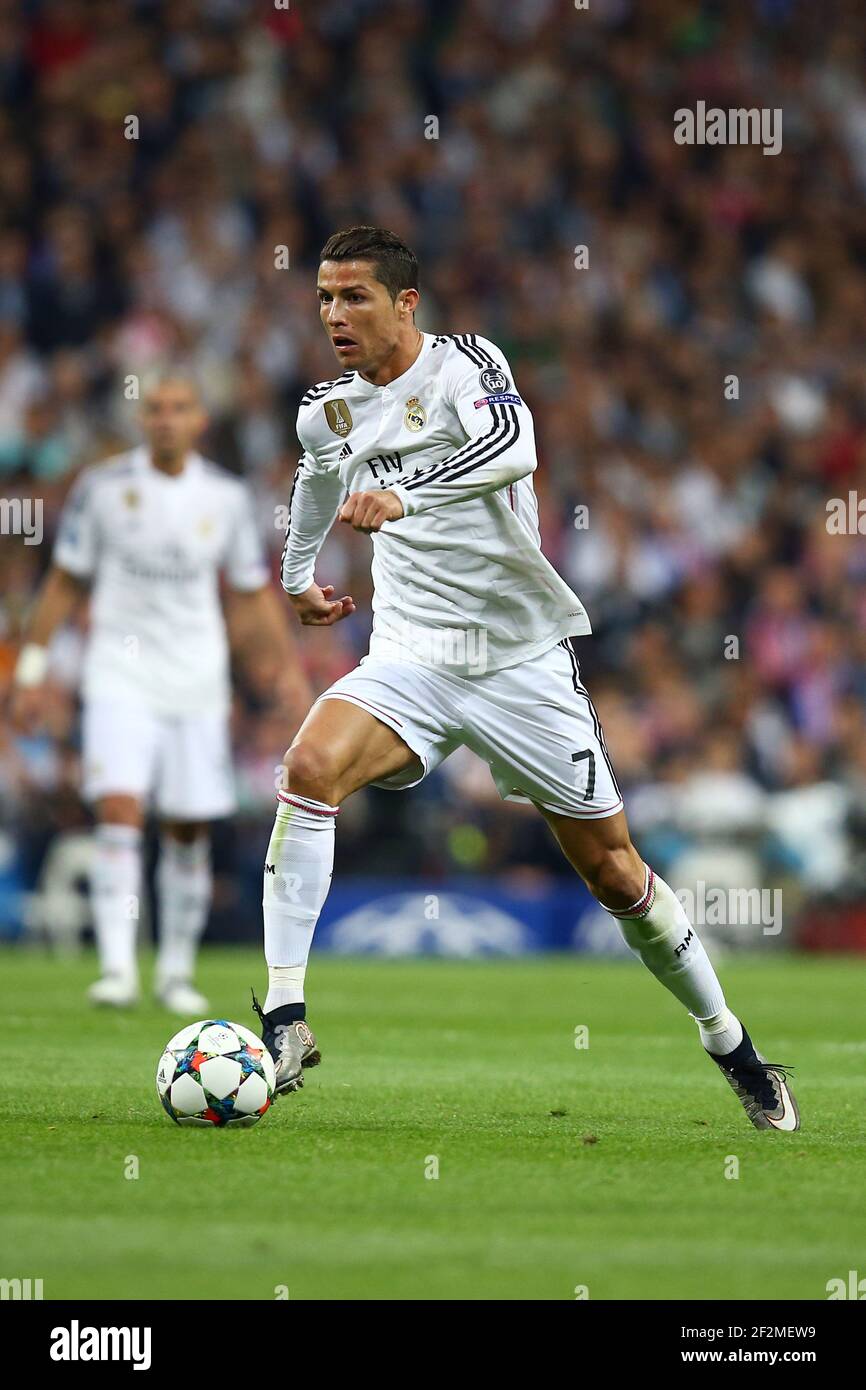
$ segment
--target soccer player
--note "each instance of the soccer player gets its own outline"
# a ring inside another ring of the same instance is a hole
[[[565,855],[600,903],[617,919],[628,945],[695,1020],[702,1045],[730,1083],[756,1128],[795,1130],[800,1121],[783,1066],[765,1061],[727,1004],[711,962],[673,891],[641,858],[630,839],[623,804],[596,710],[583,683],[571,638],[591,632],[585,608],[541,553],[532,475],[537,465],[532,418],[500,349],[478,334],[431,335],[415,328],[419,270],[413,252],[388,230],[359,226],[333,235],[322,249],[317,286],[321,320],[340,366],[340,375],[307,391],[296,422],[303,453],[293,485],[281,580],[303,625],[330,626],[354,611],[354,600],[314,581],[316,556],[334,520],[373,536],[374,621],[368,656],[317,699],[285,757],[285,773],[264,873],[264,941],[270,983],[260,1020],[277,1068],[278,1094],[299,1088],[303,1068],[321,1060],[306,1020],[303,981],[313,934],[331,879],[336,818],[344,798],[368,784],[397,789],[415,785],[458,746],[466,745],[487,761],[502,797],[532,802],[549,823]]]
[[[208,1004],[192,983],[197,946],[208,915],[211,890],[207,821],[230,814],[234,806],[228,720],[230,703],[228,642],[218,583],[223,572],[248,639],[260,648],[267,643],[285,674],[283,694],[287,712],[298,724],[311,703],[283,608],[273,590],[246,485],[194,451],[207,419],[193,381],[166,373],[143,393],[141,418],[146,444],[107,462],[84,470],[74,485],[61,518],[51,567],[38,594],[16,670],[13,717],[24,726],[38,719],[51,635],[68,619],[92,583],[91,625],[83,676],[83,776],[85,797],[94,804],[97,822],[91,889],[101,977],[88,991],[92,1003],[122,1007],[137,1003],[136,917],[142,874],[142,825],[148,800],[152,797],[162,826],[156,881],[161,935],[156,964],[156,996],[171,1012],[201,1017]]]

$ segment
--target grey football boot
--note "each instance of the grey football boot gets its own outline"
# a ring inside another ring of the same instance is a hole
[[[753,1125],[761,1130],[772,1129],[791,1132],[800,1129],[800,1118],[797,1104],[787,1080],[787,1072],[793,1069],[782,1064],[769,1063],[755,1048],[747,1032],[743,1027],[743,1040],[733,1051],[724,1055],[708,1054],[719,1067],[740,1101]]]
[[[252,1003],[261,1025],[262,1039],[274,1061],[276,1074],[275,1097],[299,1090],[304,1084],[302,1070],[321,1063],[321,1055],[317,1047],[315,1036],[305,1021],[287,1017],[292,1011],[292,1006],[264,1013],[253,992]]]

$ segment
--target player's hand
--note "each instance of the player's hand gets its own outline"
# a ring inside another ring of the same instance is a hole
[[[403,507],[398,496],[391,490],[372,490],[351,494],[342,507],[339,514],[339,520],[351,525],[354,529],[367,533],[378,531],[385,522],[397,520],[404,516]]]
[[[334,599],[334,585],[329,585],[322,588],[314,584],[301,593],[288,595],[294,609],[303,625],[322,626],[329,626],[354,613],[356,606],[354,601],[350,596]]]
[[[10,719],[14,729],[21,733],[31,733],[41,724],[45,709],[45,689],[43,685],[32,686],[23,686],[13,685],[10,695],[9,708]]]

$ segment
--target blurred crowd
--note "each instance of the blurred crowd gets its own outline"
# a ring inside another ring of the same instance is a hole
[[[130,375],[181,357],[206,385],[211,424],[204,452],[251,482],[276,571],[283,535],[277,524],[299,453],[293,423],[302,391],[338,372],[318,322],[314,287],[318,248],[333,229],[361,222],[387,225],[414,245],[422,265],[420,328],[437,332],[481,332],[501,345],[534,412],[541,464],[536,477],[545,550],[587,604],[596,635],[577,644],[584,677],[600,710],[638,844],[674,881],[677,862],[745,855],[758,883],[784,875],[805,894],[862,895],[866,790],[866,534],[828,530],[827,501],[866,492],[866,11],[858,0],[593,0],[585,11],[566,0],[292,0],[0,0],[0,494],[43,499],[43,544],[4,535],[0,547],[0,682],[8,682],[26,609],[47,563],[60,505],[78,469],[136,442],[135,404],[124,389]],[[372,790],[353,800],[342,817],[337,869],[494,872],[523,878],[559,871],[546,828],[524,809],[501,806],[485,768],[461,752],[410,799]],[[84,625],[56,641],[49,727],[27,738],[0,726],[0,797],[7,858],[31,881],[55,831],[87,822],[77,795],[78,717],[74,690]],[[236,862],[259,867],[273,803],[274,773],[290,733],[269,700],[266,664],[239,687],[234,719],[241,814],[229,833]],[[298,631],[299,648],[316,691],[357,663],[369,634],[369,540],[336,532],[326,541],[318,576],[359,601],[358,615],[328,631]],[[676,144],[673,112],[696,104],[782,109],[783,149]]]

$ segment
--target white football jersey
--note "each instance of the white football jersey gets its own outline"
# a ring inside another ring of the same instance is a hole
[[[541,653],[566,636],[590,633],[592,626],[580,601],[542,553],[532,475],[537,465],[532,415],[514,386],[509,364],[496,346],[478,335],[424,336],[418,357],[407,371],[386,386],[374,386],[353,370],[314,387],[302,399],[296,430],[304,451],[293,484],[282,570],[283,587],[294,594],[313,584],[317,554],[346,494],[379,488],[394,490],[403,502],[404,516],[373,534],[374,615],[370,654],[447,667],[460,676],[506,668]]]
[[[228,643],[219,591],[220,571],[235,590],[256,591],[268,582],[269,574],[248,491],[242,481],[196,454],[189,455],[180,474],[173,476],[154,468],[144,446],[104,463],[85,469],[75,483],[61,517],[53,558],[58,567],[92,583],[91,628],[85,660],[83,694],[135,698],[166,714],[227,707],[230,699]]]

